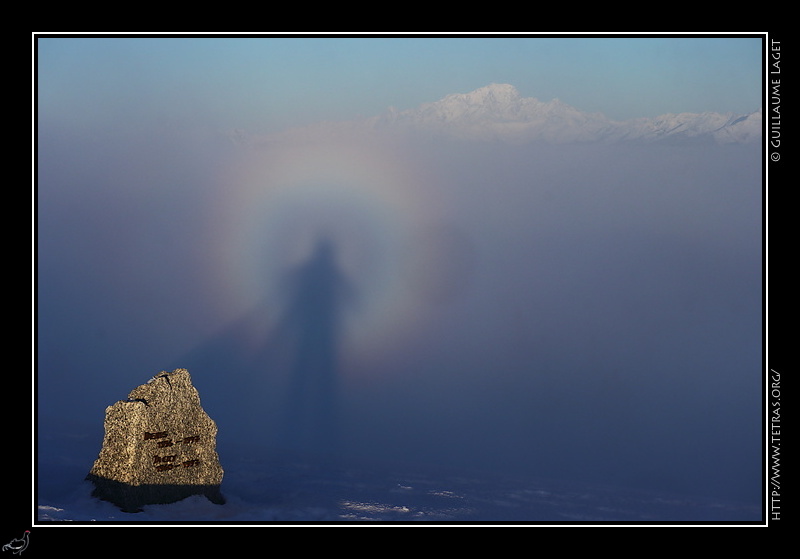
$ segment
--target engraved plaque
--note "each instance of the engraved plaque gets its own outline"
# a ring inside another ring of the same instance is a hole
[[[145,384],[133,389],[127,400],[118,402],[106,409],[104,442],[99,455],[88,477],[95,485],[94,496],[112,502],[128,513],[139,511],[143,505],[171,503],[194,494],[204,495],[217,504],[224,503],[220,490],[223,473],[216,451],[217,424],[203,411],[199,396],[186,369],[178,369],[171,372],[162,372]]]

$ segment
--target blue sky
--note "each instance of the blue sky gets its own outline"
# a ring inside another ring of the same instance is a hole
[[[651,117],[670,112],[752,112],[761,105],[761,39],[713,37],[598,37],[591,38],[497,37],[459,37],[205,38],[42,38],[38,44],[39,110],[81,117],[111,118],[134,110],[177,122],[201,116],[212,124],[267,130],[322,120],[341,120],[378,114],[390,106],[405,110],[453,93],[464,93],[493,82],[513,84],[523,96],[546,100],[557,98],[582,110],[602,112],[612,118]]]

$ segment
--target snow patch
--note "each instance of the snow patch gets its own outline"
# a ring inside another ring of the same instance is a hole
[[[190,521],[220,524],[268,524],[297,523],[320,524],[362,522],[512,522],[533,523],[547,521],[633,522],[646,521],[752,521],[761,519],[759,507],[689,497],[648,493],[616,488],[596,487],[543,480],[531,480],[488,475],[480,476],[443,471],[397,470],[368,466],[341,465],[333,466],[290,460],[285,461],[244,459],[228,465],[222,487],[227,502],[215,505],[202,496],[193,496],[172,504],[144,506],[140,513],[124,513],[112,504],[92,498],[92,484],[83,481],[63,499],[39,502],[36,520],[41,523],[75,522],[86,523],[142,522],[169,525]]]

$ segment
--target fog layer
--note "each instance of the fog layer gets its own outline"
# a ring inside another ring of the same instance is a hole
[[[40,128],[37,197],[37,397],[40,464],[64,461],[87,471],[100,448],[104,409],[161,370],[188,367],[207,413],[219,424],[219,451],[224,468],[226,453],[297,451],[354,460],[400,461],[755,500],[760,495],[761,325],[761,168],[759,147],[732,145],[508,145],[434,140],[355,142],[339,163],[340,145],[327,148],[332,184],[322,184],[326,166],[315,177],[276,175],[285,145],[240,146],[207,131],[165,132],[159,129],[96,130],[91,134],[50,124]],[[294,165],[303,172],[321,160],[308,147],[293,145]],[[241,177],[243,167],[265,173],[263,178]]]

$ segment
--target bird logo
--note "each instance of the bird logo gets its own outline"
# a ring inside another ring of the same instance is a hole
[[[3,551],[11,551],[15,554],[20,554],[27,548],[29,541],[29,537],[30,531],[26,529],[22,538],[15,538],[10,542],[3,546]]]

